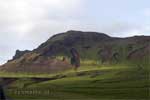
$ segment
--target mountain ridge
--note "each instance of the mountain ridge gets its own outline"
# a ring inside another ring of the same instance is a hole
[[[25,72],[53,72],[58,71],[65,70],[72,67],[69,60],[70,58],[70,49],[72,48],[76,48],[79,53],[81,57],[81,59],[90,59],[98,61],[111,62],[120,62],[126,60],[131,60],[131,58],[135,58],[132,60],[136,60],[138,58],[132,57],[137,49],[139,49],[138,51],[139,53],[136,52],[136,56],[139,55],[142,51],[143,60],[150,52],[150,36],[137,36],[122,38],[116,37],[112,37],[103,33],[93,32],[88,32],[76,31],[72,30],[66,32],[57,34],[51,37],[45,42],[35,49],[31,51],[25,50],[26,51],[21,51],[17,50],[15,55],[12,60],[10,60],[5,64],[0,67],[0,70],[7,71],[20,72],[18,71]],[[60,56],[65,57],[67,58],[66,62],[61,59],[55,59]],[[146,49],[141,47],[146,46]],[[44,68],[41,71],[40,68]],[[129,58],[127,57],[132,54]]]

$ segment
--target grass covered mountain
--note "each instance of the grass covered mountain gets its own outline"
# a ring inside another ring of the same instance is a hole
[[[34,99],[39,100],[43,99],[52,100],[73,99],[82,100],[87,99],[91,100],[110,99],[108,100],[117,99],[123,99],[128,100],[132,99],[139,100],[149,100],[149,93],[150,83],[149,79],[150,63],[150,36],[136,36],[132,37],[124,38],[111,37],[103,33],[91,32],[72,31],[68,31],[68,32],[57,34],[53,36],[44,43],[37,48],[31,51],[26,50],[22,51],[17,50],[12,60],[10,60],[5,64],[0,67],[0,76],[2,80],[0,82],[5,88],[5,94],[8,99]],[[75,48],[79,52],[81,59],[81,66],[76,71],[71,69],[74,67],[70,64],[70,48]],[[29,91],[25,93],[20,93],[18,96],[18,91]],[[39,91],[38,93],[28,94],[34,91],[34,90]],[[62,58],[65,57],[66,59]]]
[[[70,50],[71,48],[75,48],[79,53],[81,58],[81,63],[85,61],[85,60],[90,61],[95,61],[96,63],[103,64],[132,64],[138,66],[150,66],[150,36],[137,36],[125,38],[111,37],[103,33],[92,32],[72,31],[68,31],[63,33],[57,34],[53,36],[37,48],[32,51],[21,51],[17,50],[15,55],[12,60],[10,60],[5,64],[0,67],[1,72],[2,71],[11,72],[30,72],[47,73],[51,73],[69,69],[73,67],[71,66],[70,61]],[[67,59],[63,62],[62,57],[66,57]]]

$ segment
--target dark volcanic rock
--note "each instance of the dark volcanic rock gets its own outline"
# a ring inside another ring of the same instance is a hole
[[[94,32],[90,32],[74,31],[67,31],[69,32],[57,34],[53,36],[47,41],[41,45],[36,49],[33,51],[39,52],[41,55],[46,56],[53,56],[53,55],[61,53],[62,54],[67,54],[72,47],[76,47],[78,46],[82,47],[82,48],[87,46],[88,45],[94,45],[96,43],[110,39],[111,39],[111,37],[103,33]],[[91,46],[90,47],[91,49]]]
[[[26,50],[24,51],[16,50],[15,56],[13,56],[13,59],[8,61],[9,63],[11,61],[19,58],[25,54],[30,52],[32,51]]]
[[[11,60],[7,63],[1,66],[0,65],[0,70],[10,72],[27,72],[50,73],[57,72],[70,69],[73,67],[70,63],[71,54],[70,51],[71,48],[75,48],[78,52],[80,56],[81,59],[98,60],[98,61],[107,62],[115,62],[119,63],[119,61],[123,61],[126,59],[133,60],[131,59],[143,58],[143,59],[147,56],[149,56],[150,48],[150,36],[136,36],[132,37],[124,38],[111,37],[103,33],[93,32],[72,31],[68,31],[63,33],[57,34],[53,36],[37,48],[32,51],[24,50],[26,51],[21,51],[17,50],[15,55],[12,60]],[[62,58],[62,56],[67,58],[67,60],[63,60],[57,59],[58,56]],[[143,47],[144,45],[144,48],[140,48]]]

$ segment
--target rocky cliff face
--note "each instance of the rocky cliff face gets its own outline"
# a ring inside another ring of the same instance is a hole
[[[51,37],[51,38],[41,45],[36,49],[33,51],[40,53],[41,55],[50,56],[56,55],[59,54],[66,54],[66,55],[68,54],[70,49],[73,47],[75,47],[79,49],[80,48],[89,48],[93,45],[97,44],[99,42],[107,40],[111,38],[107,35],[103,33],[92,32],[88,32],[74,31],[68,31],[68,32],[55,35]]]
[[[121,38],[111,37],[103,33],[91,32],[72,31],[68,31],[63,33],[57,34],[53,36],[44,43],[42,44],[37,48],[32,51],[24,50],[26,51],[21,51],[17,50],[15,55],[12,60],[0,67],[0,70],[7,71],[12,72],[10,71],[17,72],[51,72],[49,73],[59,71],[66,70],[72,67],[70,64],[70,60],[68,59],[64,61],[60,59],[55,59],[59,56],[63,56],[69,58],[70,58],[70,49],[73,48],[77,49],[79,52],[81,59],[89,59],[101,61],[105,58],[105,62],[115,61],[113,60],[117,58],[119,62],[120,61],[125,59],[129,60],[131,59],[135,59],[135,60],[142,55],[144,57],[150,55],[150,49],[148,49],[150,44],[150,36],[138,36],[125,38]],[[107,54],[109,56],[104,56]]]
[[[30,52],[32,51],[26,50],[22,51],[18,50],[16,50],[16,52],[14,56],[13,55],[13,59],[8,61],[9,62],[15,60],[19,58],[25,54]]]

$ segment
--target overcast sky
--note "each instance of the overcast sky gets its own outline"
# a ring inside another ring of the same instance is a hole
[[[14,54],[16,49],[23,50],[27,49],[31,50],[35,48],[40,44],[45,41],[51,36],[57,33],[64,32],[70,30],[94,31],[107,33],[108,35],[113,36],[124,37],[136,35],[150,35],[150,0],[0,0],[0,64],[4,63],[9,59],[11,59]]]

